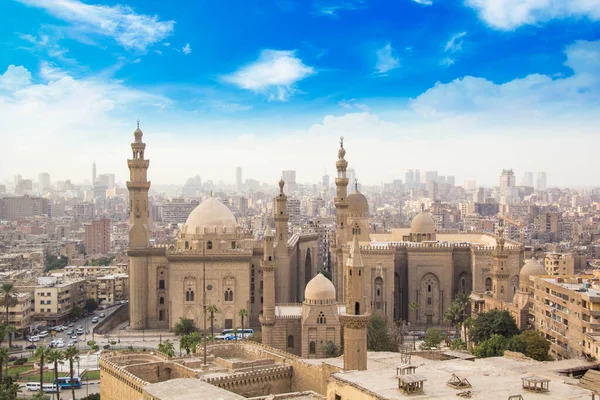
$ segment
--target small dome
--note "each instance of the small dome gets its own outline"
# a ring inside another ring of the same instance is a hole
[[[533,281],[529,278],[532,276],[547,275],[547,273],[543,265],[534,256],[532,258],[526,261],[521,269],[519,274],[520,284],[523,285],[533,285]]]
[[[229,208],[215,198],[211,197],[194,208],[188,217],[185,224],[187,228],[186,233],[191,234],[196,234],[196,228],[198,228],[198,234],[204,234],[206,229],[206,233],[214,233],[216,228],[217,233],[223,233],[224,229],[226,234],[235,233],[237,225],[235,217]]]
[[[369,207],[368,202],[365,196],[357,190],[349,195],[348,194],[347,200],[349,204],[348,212],[350,216],[364,216],[368,215],[369,211]]]
[[[335,301],[336,297],[336,291],[334,286],[332,282],[328,279],[321,273],[318,273],[314,278],[310,280],[305,289],[305,300],[314,300],[316,301],[321,300]]]
[[[285,181],[281,178],[278,183],[280,189],[280,193],[282,193],[283,195],[284,191]]]
[[[338,157],[339,159],[343,159],[346,153],[345,149],[343,147],[340,147],[339,151],[338,149]]]
[[[428,234],[435,233],[435,225],[432,217],[430,213],[423,210],[412,219],[411,226],[411,234]]]

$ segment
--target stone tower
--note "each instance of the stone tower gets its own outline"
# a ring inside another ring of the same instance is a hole
[[[334,202],[336,209],[336,230],[335,232],[336,240],[332,242],[332,254],[334,255],[333,282],[337,290],[338,301],[344,302],[345,291],[338,288],[344,288],[343,247],[347,241],[347,226],[348,210],[349,204],[347,198],[347,192],[348,180],[346,173],[348,162],[344,159],[346,152],[343,146],[343,136],[340,139],[340,148],[338,151],[338,161],[336,162],[337,176],[335,180],[336,188],[336,195]]]
[[[275,273],[276,265],[274,253],[273,234],[271,227],[268,224],[264,232],[263,245],[264,253],[261,265],[263,272],[263,283],[264,287],[263,298],[263,306],[262,313],[259,318],[262,329],[262,343],[273,348],[273,327],[275,323]]]
[[[358,239],[358,232],[354,231],[353,241],[346,265],[345,274],[346,283],[345,287],[346,305],[346,312],[340,315],[340,321],[344,328],[344,370],[367,370],[367,329],[370,318],[370,314],[368,309],[365,290],[365,268],[363,262]]]
[[[498,236],[496,239],[496,246],[493,252],[492,283],[493,294],[494,298],[507,302],[511,302],[513,294],[509,287],[509,279],[508,254],[505,249],[504,227],[500,226],[498,230]]]
[[[148,223],[149,212],[148,203],[148,191],[151,183],[147,180],[147,172],[150,161],[144,158],[145,145],[142,141],[143,133],[139,127],[139,122],[134,134],[135,141],[131,144],[133,158],[128,160],[128,165],[130,172],[130,179],[127,183],[130,201],[130,222],[128,256],[129,256],[130,307],[130,329],[142,329],[146,327],[147,323],[146,311],[147,307],[148,269],[146,254],[149,236]]]
[[[274,200],[276,201],[274,214],[276,243],[275,246],[275,259],[277,263],[276,282],[276,301],[281,303],[294,302],[296,301],[294,290],[295,286],[291,281],[292,275],[290,270],[288,248],[288,226],[289,216],[287,210],[287,197],[284,192],[285,182],[280,178],[279,185],[280,191]]]

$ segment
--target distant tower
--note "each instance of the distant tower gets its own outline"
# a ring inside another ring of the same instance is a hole
[[[96,168],[96,164],[94,159],[92,167],[92,186],[95,186],[97,173]]]
[[[129,191],[130,207],[130,222],[128,254],[129,258],[130,292],[130,329],[144,329],[147,324],[147,298],[148,278],[146,250],[149,238],[148,225],[149,210],[148,205],[148,191],[151,183],[147,180],[147,172],[150,160],[144,159],[145,144],[142,140],[143,133],[139,127],[139,122],[134,134],[135,140],[131,145],[133,158],[128,160],[128,165],[130,172],[130,180],[126,183]]]
[[[262,314],[259,318],[262,329],[262,343],[273,348],[273,327],[275,323],[275,273],[276,265],[274,252],[273,231],[268,223],[264,233],[263,245],[264,251],[263,259],[261,265],[263,272],[263,282],[264,286],[263,297],[263,307]]]
[[[340,139],[340,147],[338,151],[338,160],[336,163],[337,175],[335,182],[337,191],[334,201],[336,212],[336,241],[332,243],[332,256],[335,255],[335,257],[332,274],[333,278],[333,283],[337,290],[338,301],[344,301],[344,290],[338,290],[344,287],[343,254],[343,246],[347,243],[346,230],[349,204],[347,200],[347,187],[349,181],[346,174],[348,162],[344,159],[346,152],[343,146],[343,136]]]
[[[241,192],[242,188],[242,169],[239,165],[236,169],[236,192],[239,193]]]
[[[329,176],[326,171],[326,168],[323,176],[322,178],[322,182],[323,186],[326,190],[329,190],[330,181]]]
[[[283,303],[296,301],[293,290],[296,285],[291,282],[291,275],[287,243],[288,243],[288,227],[289,215],[287,211],[287,197],[284,192],[285,182],[282,177],[279,182],[280,191],[276,198],[276,202],[274,214],[275,224],[275,233],[276,237],[275,254],[278,268],[276,274],[276,301]]]
[[[511,301],[514,293],[510,293],[509,282],[508,255],[505,249],[504,227],[500,226],[498,230],[498,236],[496,239],[496,246],[493,252],[492,283],[493,296],[497,299],[507,302]]]
[[[367,327],[371,316],[368,309],[367,301],[365,291],[365,268],[363,262],[358,239],[358,232],[354,231],[353,241],[346,265],[345,273],[346,283],[345,287],[346,307],[346,312],[340,315],[340,321],[344,328],[344,370],[367,370]]]

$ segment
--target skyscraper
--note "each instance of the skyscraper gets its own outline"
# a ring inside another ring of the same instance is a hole
[[[242,169],[239,165],[236,169],[236,192],[241,192],[242,188]]]
[[[47,173],[40,173],[39,176],[39,189],[40,191],[44,191],[50,187],[50,175]]]
[[[405,174],[405,183],[407,187],[408,188],[414,187],[413,186],[415,182],[414,171],[411,169],[409,169]]]
[[[347,176],[350,184],[348,186],[348,194],[355,192],[356,173],[354,169],[352,168],[348,168],[347,171]]]
[[[438,181],[438,172],[436,171],[426,171],[425,176],[426,180],[424,182],[428,184],[431,181]]]
[[[521,183],[522,186],[532,187],[534,186],[533,179],[533,172],[525,172]]]
[[[508,170],[503,170],[500,179],[500,204],[511,204],[513,203],[516,191],[515,177],[512,169]]]
[[[92,186],[94,186],[96,182],[96,164],[94,159],[92,167]]]
[[[415,186],[417,186],[421,183],[420,176],[420,172],[417,168],[414,173],[414,180]]]
[[[547,177],[546,172],[538,172],[537,182],[536,189],[539,191],[545,191],[547,188]]]
[[[330,183],[330,179],[326,171],[325,171],[323,176],[322,179],[322,183],[324,188],[329,189]]]

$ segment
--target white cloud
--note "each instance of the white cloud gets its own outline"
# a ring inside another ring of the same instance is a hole
[[[184,47],[182,48],[182,52],[186,55],[190,54],[192,51],[191,47],[189,43],[186,43]]]
[[[12,92],[26,86],[30,84],[31,78],[31,73],[27,69],[22,66],[9,65],[7,69],[4,74],[0,75],[0,90],[4,90]]]
[[[40,67],[40,77],[47,81],[54,81],[68,76],[68,74],[54,65],[54,64],[46,61],[42,61]]]
[[[294,85],[299,81],[307,77],[316,73],[313,67],[305,65],[301,59],[297,57],[294,51],[267,50],[263,50],[256,61],[239,69],[231,74],[221,77],[224,81],[235,85],[244,89],[267,94],[270,100],[276,99],[282,101],[287,100],[291,93],[295,91]]]
[[[519,27],[523,25],[533,25],[555,19],[561,19],[573,17],[578,18],[586,17],[594,21],[600,20],[600,2],[596,0],[465,0],[466,5],[474,9],[478,12],[480,18],[493,28],[505,30],[511,30]]]
[[[449,57],[446,57],[440,61],[440,64],[447,67],[452,66],[454,63],[455,65],[455,60]]]
[[[133,60],[132,63],[135,64],[140,63],[142,61],[141,58],[137,58]]]
[[[369,107],[362,103],[358,102],[358,100],[353,98],[354,99],[342,100],[337,103],[341,107],[348,110],[357,109],[363,111],[370,111]]]
[[[377,74],[384,75],[388,72],[399,67],[400,65],[400,60],[397,56],[395,51],[392,47],[390,43],[389,43],[384,46],[376,51],[376,59],[377,59],[375,67]]]
[[[413,2],[423,5],[429,6],[433,4],[432,0],[413,0]]]
[[[338,12],[341,11],[352,11],[361,9],[365,8],[364,0],[322,0],[315,3],[316,10],[316,14],[322,16],[339,17]]]
[[[112,6],[86,4],[78,0],[17,0],[27,5],[44,9],[50,14],[65,21],[69,22],[77,33],[85,36],[90,34],[94,34],[111,37],[124,48],[144,51],[149,46],[159,42],[173,33],[175,21],[159,21],[158,15],[153,16],[138,14],[129,6],[118,5]]]
[[[454,34],[446,44],[445,47],[445,51],[448,52],[457,52],[462,50],[462,46],[464,41],[462,38],[466,36],[467,32],[459,32],[461,33]]]

